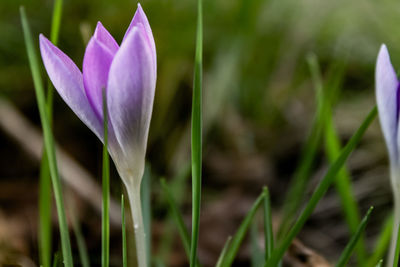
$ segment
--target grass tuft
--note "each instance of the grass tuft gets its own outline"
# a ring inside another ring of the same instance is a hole
[[[269,267],[275,267],[282,258],[285,252],[289,247],[291,243],[300,231],[306,221],[312,213],[316,206],[320,200],[324,195],[331,184],[347,159],[356,146],[360,141],[369,126],[375,118],[377,114],[377,109],[378,108],[374,107],[367,116],[359,128],[341,151],[340,155],[333,165],[332,164],[325,176],[319,184],[296,222],[282,242],[277,248],[275,248],[270,258],[265,265]]]
[[[45,148],[47,155],[48,155],[49,167],[56,203],[59,225],[64,263],[66,267],[72,267],[73,263],[70,240],[68,230],[61,185],[57,164],[53,137],[47,112],[46,103],[42,79],[41,80],[39,63],[35,47],[33,43],[32,37],[28,21],[26,15],[24,7],[21,6],[20,13],[24,35],[27,52],[33,79],[36,96],[42,125]]]

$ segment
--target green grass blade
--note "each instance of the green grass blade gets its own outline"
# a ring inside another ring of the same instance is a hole
[[[379,261],[376,265],[376,267],[380,267],[383,266],[383,259],[379,260]]]
[[[398,227],[397,236],[395,252],[393,263],[393,267],[397,267],[398,266],[400,250],[400,223],[397,227]],[[395,227],[397,226],[393,226]]]
[[[47,156],[45,150],[41,161],[39,183],[39,246],[40,264],[45,267],[51,266],[52,233],[52,226],[51,209],[52,205],[51,186],[51,180],[50,173]]]
[[[330,163],[331,165],[339,156],[341,148],[340,140],[336,132],[332,118],[332,112],[330,99],[335,98],[332,94],[337,93],[337,88],[332,88],[328,91],[322,84],[320,69],[316,55],[308,56],[308,62],[309,66],[315,86],[319,92],[319,101],[323,103],[325,109],[321,116],[323,116],[322,121],[325,123],[324,128],[325,150]],[[336,191],[338,192],[341,202],[341,207],[350,231],[351,235],[355,234],[360,223],[361,217],[358,206],[353,193],[350,176],[344,164],[342,169],[339,172],[335,181]],[[364,245],[363,234],[361,234],[356,248],[357,258],[359,266],[365,266],[366,250]],[[327,84],[329,85],[338,83],[334,81],[340,78],[334,75],[332,80],[328,80]],[[339,70],[340,74],[343,70]]]
[[[230,245],[232,238],[233,237],[229,236],[226,242],[225,243],[225,244],[220,255],[216,264],[216,267],[222,267],[222,265],[223,261],[226,256],[226,254]]]
[[[103,123],[104,131],[103,156],[102,171],[102,201],[103,199],[102,208],[103,212],[102,213],[102,267],[109,267],[109,258],[110,242],[109,237],[110,233],[109,218],[110,186],[109,167],[108,142],[108,115],[107,102],[106,95],[104,87],[102,91],[103,103],[103,115],[104,119]]]
[[[195,59],[194,76],[191,125],[192,130],[191,133],[191,150],[192,172],[192,229],[190,261],[190,266],[192,267],[196,266],[197,256],[197,251],[200,221],[201,190],[201,180],[202,158],[202,54],[203,36],[202,13],[202,0],[198,0],[197,29]]]
[[[46,106],[43,84],[40,74],[40,69],[35,47],[34,46],[27,18],[23,7],[21,7],[20,12],[24,35],[28,57],[32,74],[34,85],[43,131],[44,141],[46,152],[48,156],[49,166],[57,209],[59,224],[63,257],[65,266],[69,267],[73,266],[72,254],[64,206],[60,179],[57,166],[55,151],[55,147],[48,116]]]
[[[320,99],[319,90],[317,90],[317,108],[311,131],[302,151],[300,162],[295,172],[284,202],[282,222],[279,228],[278,237],[280,239],[287,233],[298,210],[301,205],[305,195],[307,185],[311,172],[312,166],[318,150],[322,136],[323,122],[324,102],[319,100]]]
[[[341,147],[340,140],[336,132],[332,118],[332,112],[331,107],[332,103],[331,99],[335,99],[338,92],[339,83],[336,81],[341,79],[343,74],[343,66],[340,67],[338,71],[336,71],[331,79],[327,81],[327,86],[323,88],[319,64],[316,55],[308,56],[308,62],[309,66],[315,86],[319,91],[320,101],[324,103],[325,109],[322,114],[323,116],[322,121],[325,122],[324,128],[325,150],[330,163],[333,164],[340,154]],[[361,220],[360,212],[351,187],[351,179],[345,165],[339,172],[335,181],[335,185],[341,201],[341,206],[351,234],[354,235],[356,232]],[[364,244],[363,233],[359,239],[356,249],[357,257],[359,266],[365,266],[366,250]]]
[[[146,242],[146,246],[147,262],[150,263],[151,261],[151,194],[151,173],[150,168],[147,167],[143,176],[141,184],[141,202],[143,214],[143,221],[145,230]]]
[[[75,218],[72,219],[73,228],[75,236],[77,242],[78,250],[81,262],[82,267],[89,267],[90,265],[90,261],[89,256],[85,242],[78,220]]]
[[[274,247],[274,241],[272,225],[272,216],[271,209],[270,196],[269,191],[267,187],[264,187],[265,196],[263,205],[264,225],[265,246],[265,261],[267,261],[271,255]]]
[[[55,0],[54,3],[52,18],[51,30],[50,37],[51,42],[55,45],[58,43],[59,32],[61,23],[62,14],[63,0]]]
[[[251,224],[250,230],[251,250],[251,266],[254,267],[258,267],[263,265],[264,263],[264,254],[261,249],[259,245],[259,234],[256,221]]]
[[[184,223],[183,217],[180,213],[172,194],[165,180],[166,179],[161,179],[161,186],[163,190],[164,194],[169,205],[170,211],[176,223],[185,251],[188,257],[189,259],[190,257],[190,237],[187,229]]]
[[[191,166],[190,162],[181,162],[181,166],[169,184],[170,191],[171,191],[177,206],[180,206],[187,193],[185,189],[187,183],[187,179],[190,177],[191,171]],[[159,261],[164,262],[168,262],[169,256],[171,255],[171,251],[173,244],[174,240],[174,236],[175,224],[171,212],[169,212],[165,221],[165,224],[163,236],[158,247],[158,253],[157,257]]]
[[[349,242],[342,253],[337,264],[336,263],[336,267],[341,267],[346,266],[347,263],[350,258],[355,247],[361,235],[365,229],[366,225],[369,220],[373,207],[370,207],[367,213],[362,220],[356,232],[351,238]]]
[[[127,267],[127,243],[126,232],[125,213],[125,207],[124,196],[122,193],[121,198],[121,209],[122,227],[122,265],[123,267]]]
[[[392,233],[394,218],[393,213],[386,218],[386,219],[383,225],[383,227],[379,235],[379,237],[373,250],[373,253],[369,259],[368,258],[367,266],[372,267],[374,267],[379,260],[380,258],[381,260],[384,256],[390,243],[391,237],[392,237]]]
[[[319,184],[296,222],[282,242],[279,247],[275,248],[270,258],[265,266],[272,267],[276,266],[281,259],[293,240],[297,235],[313,211],[320,200],[324,195],[331,184],[347,159],[356,146],[360,141],[369,126],[375,118],[377,114],[377,110],[376,105],[368,115],[359,128],[348,142],[341,152],[340,155],[333,165],[332,164],[325,176]]]
[[[59,33],[60,29],[62,14],[63,0],[55,0],[54,3],[52,18],[51,30],[50,37],[51,42],[55,45],[57,45],[59,37]],[[49,119],[50,123],[52,123],[53,112],[53,106],[54,90],[52,84],[48,78],[47,97],[47,104]]]
[[[51,248],[52,238],[51,234],[52,230],[51,223],[51,208],[52,204],[51,191],[51,179],[47,156],[44,148],[40,167],[39,190],[39,247],[40,261],[42,266],[46,267],[51,265]],[[51,32],[50,39],[56,46],[58,38],[62,11],[62,0],[55,0],[54,3],[52,24],[51,25]],[[48,79],[47,100],[47,104],[49,120],[50,125],[52,125],[53,95],[53,90],[51,82]]]
[[[61,267],[63,266],[62,255],[60,252],[56,252],[54,255],[53,265],[51,266],[56,267]]]
[[[248,213],[242,222],[239,228],[233,237],[231,241],[231,243],[226,252],[224,257],[223,257],[221,266],[226,267],[231,266],[248,229],[249,228],[254,216],[255,216],[257,210],[262,203],[266,193],[264,191],[256,200]]]

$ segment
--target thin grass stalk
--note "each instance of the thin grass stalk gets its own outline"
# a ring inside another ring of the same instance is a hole
[[[230,245],[232,239],[232,235],[231,237],[230,235],[225,243],[221,253],[217,261],[216,266],[217,267],[222,267],[223,261],[226,256],[226,254]]]
[[[351,256],[353,251],[356,246],[359,239],[364,231],[367,224],[369,220],[373,207],[370,207],[357,229],[356,233],[352,236],[349,242],[343,251],[336,265],[336,267],[342,267],[346,266],[347,263]]]
[[[375,246],[373,250],[372,249],[373,253],[368,260],[366,266],[370,267],[374,267],[384,256],[390,243],[390,242],[392,235],[393,224],[394,218],[393,214],[390,214],[385,220],[381,231],[380,232],[378,239]]]
[[[265,196],[263,204],[264,225],[264,229],[265,249],[265,262],[267,262],[272,253],[272,251],[274,247],[274,240],[272,226],[272,216],[271,209],[270,196],[269,191],[267,187],[264,187]]]
[[[178,231],[182,241],[184,249],[189,259],[190,259],[190,236],[184,222],[182,214],[180,213],[177,205],[169,188],[164,178],[163,178],[159,181],[161,182],[161,186],[167,201],[170,209],[171,215],[173,218],[178,229]]]
[[[175,176],[171,180],[169,187],[171,192],[174,197],[174,201],[178,208],[181,204],[186,193],[185,187],[187,178],[189,178],[191,171],[191,166],[190,162],[187,162],[180,165],[182,165]],[[174,239],[174,230],[176,227],[172,213],[169,210],[166,220],[163,237],[159,245],[158,261],[162,261],[167,262],[171,253],[171,251]],[[190,236],[189,238],[189,248],[190,246]],[[188,254],[188,257],[190,257],[190,250]]]
[[[192,171],[192,228],[190,266],[192,267],[196,266],[200,218],[201,192],[201,180],[202,158],[202,54],[203,36],[202,13],[202,0],[198,0],[197,28],[196,47],[195,58],[194,77],[191,124],[191,149]]]
[[[317,101],[317,110],[309,136],[302,150],[301,158],[294,175],[288,191],[285,197],[282,222],[279,228],[277,238],[280,240],[286,234],[290,227],[296,214],[301,205],[305,196],[306,189],[316,154],[321,140],[323,127],[322,114],[324,111],[324,103]]]
[[[307,59],[313,82],[317,92],[317,101],[324,106],[324,112],[321,113],[324,126],[325,151],[331,165],[339,157],[341,146],[340,141],[335,129],[332,114],[331,106],[332,104],[331,99],[337,97],[333,94],[336,94],[338,90],[335,88],[330,88],[329,92],[325,86],[323,85],[317,57],[312,53]],[[339,172],[335,181],[336,190],[339,195],[344,216],[351,234],[355,234],[361,221],[361,217],[357,203],[355,199],[351,185],[350,176],[345,165]],[[365,266],[366,254],[366,250],[364,244],[363,234],[360,235],[359,241],[356,247],[357,261],[359,266]],[[328,84],[335,84],[335,81],[328,81]]]
[[[51,265],[52,222],[51,213],[52,208],[51,187],[51,180],[48,160],[45,149],[43,149],[43,154],[40,167],[39,184],[39,248],[40,262],[42,266],[47,267]],[[54,45],[56,45],[58,40],[60,26],[62,13],[63,0],[55,0],[54,3],[53,14],[51,26],[51,32],[50,37]],[[47,105],[49,121],[50,125],[52,125],[53,109],[53,91],[51,82],[48,79],[47,98]]]
[[[54,142],[48,117],[42,79],[41,80],[39,62],[37,57],[36,50],[34,47],[30,29],[24,7],[20,7],[20,12],[26,46],[29,61],[32,74],[37,101],[43,130],[44,142],[47,155],[48,155],[49,167],[56,203],[59,225],[64,263],[66,267],[73,267],[73,262],[68,227],[66,218],[63,198],[60,179],[57,165]]]
[[[78,248],[79,255],[82,267],[90,267],[90,261],[89,256],[85,242],[81,229],[80,224],[76,217],[74,215],[72,219],[72,224],[74,233],[76,240]]]
[[[257,210],[261,205],[262,204],[265,197],[265,191],[261,193],[261,194],[256,200],[249,211],[244,219],[233,237],[227,250],[222,260],[222,262],[221,266],[223,267],[227,267],[231,266],[239,250],[240,246],[255,215],[257,211]]]
[[[44,267],[51,266],[52,236],[52,217],[51,219],[52,201],[51,180],[49,166],[46,152],[44,150],[42,158],[40,167],[39,182],[39,217],[39,250],[40,264]]]
[[[250,229],[251,249],[251,266],[254,267],[258,267],[263,265],[264,263],[264,254],[259,245],[259,234],[258,227],[256,219],[251,225]]]

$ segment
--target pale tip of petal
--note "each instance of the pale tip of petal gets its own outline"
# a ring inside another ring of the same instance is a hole
[[[390,58],[388,50],[386,45],[384,44],[382,44],[379,51],[378,56],[378,60],[386,59],[387,60],[390,62]]]
[[[99,20],[96,25],[96,28],[94,33],[93,36],[94,37],[97,39],[99,38],[100,31],[104,31],[105,29],[101,22]]]
[[[392,65],[389,53],[386,45],[382,44],[379,51],[377,58],[376,67],[376,78],[378,83],[382,82],[384,80],[388,77],[392,78],[397,76],[395,71]]]
[[[136,12],[135,13],[134,17],[137,16],[141,17],[141,20],[145,19],[147,20],[146,16],[142,7],[140,3],[138,3]]]
[[[44,45],[45,42],[49,42],[49,41],[41,32],[39,35],[39,40],[41,44],[43,43]]]

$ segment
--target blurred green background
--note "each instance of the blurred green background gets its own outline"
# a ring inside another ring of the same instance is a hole
[[[334,66],[340,66],[341,74],[334,80],[341,90],[334,100],[334,120],[341,138],[344,143],[358,127],[374,103],[374,64],[380,45],[386,42],[395,67],[400,65],[400,3],[392,0],[336,0],[204,0],[204,136],[203,201],[200,234],[200,258],[205,266],[212,266],[228,235],[232,235],[264,184],[268,185],[272,195],[274,216],[279,224],[280,208],[312,123],[315,110],[315,93],[306,59],[311,52],[318,56],[324,81]],[[147,158],[151,170],[153,226],[153,253],[168,266],[185,266],[186,258],[176,234],[176,230],[168,219],[167,205],[160,191],[159,178],[163,176],[172,183],[186,220],[190,224],[190,182],[186,171],[190,158],[190,118],[196,23],[196,1],[166,0],[142,0],[141,4],[149,19],[156,43],[158,62],[158,77],[154,110],[150,132]],[[13,259],[18,255],[37,262],[36,228],[37,220],[36,204],[39,163],[5,128],[3,123],[0,138],[0,260]],[[38,38],[39,32],[49,37],[53,2],[49,0],[0,0],[0,95],[17,108],[28,121],[40,127],[32,81],[24,45],[18,9],[20,5],[25,5],[34,35]],[[387,156],[379,125],[375,122],[348,163],[354,182],[354,190],[363,214],[371,204],[377,207],[367,230],[367,239],[371,247],[391,206],[391,194],[387,169]],[[119,43],[136,9],[137,1],[116,0],[112,1],[64,0],[62,21],[58,46],[81,67],[85,46],[99,20]],[[57,95],[55,100],[54,131],[58,143],[100,183],[101,163],[101,145],[93,134],[82,124]],[[338,200],[333,189],[319,205],[314,215],[301,233],[300,240],[328,260],[336,259],[349,237],[340,209]],[[94,266],[100,258],[100,216],[83,200],[79,201],[71,190]],[[316,184],[328,165],[321,145],[311,179],[311,188]],[[112,264],[120,266],[120,234],[117,226],[112,232]],[[117,200],[122,189],[119,179],[114,170],[111,190]],[[245,245],[235,264],[242,266],[249,264],[249,249]],[[54,220],[54,250],[58,250],[56,220]]]

